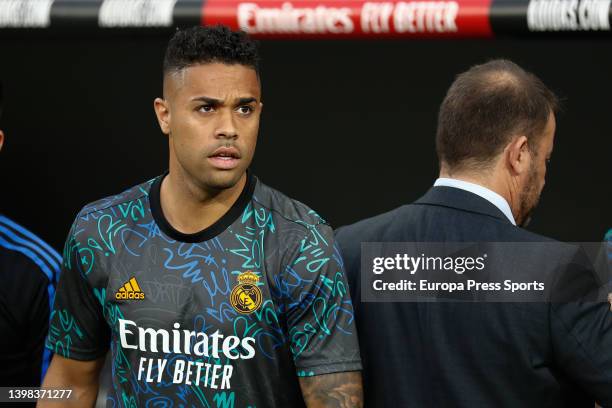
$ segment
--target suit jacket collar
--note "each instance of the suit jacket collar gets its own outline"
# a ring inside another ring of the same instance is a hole
[[[445,207],[481,214],[499,219],[504,222],[511,224],[503,212],[494,205],[485,199],[471,192],[452,187],[440,186],[434,186],[422,197],[413,204],[444,206]]]

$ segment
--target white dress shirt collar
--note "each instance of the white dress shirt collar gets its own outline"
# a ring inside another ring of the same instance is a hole
[[[513,225],[517,225],[508,202],[499,194],[487,188],[477,184],[461,180],[449,178],[439,178],[435,181],[434,186],[443,186],[457,188],[476,194],[496,206],[508,219]]]

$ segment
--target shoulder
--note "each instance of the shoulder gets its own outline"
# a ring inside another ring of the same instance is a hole
[[[545,260],[549,263],[555,264],[557,262],[567,262],[567,258],[572,258],[581,252],[581,247],[577,244],[562,242],[552,238],[526,230],[526,229],[510,225],[504,229],[503,240],[505,242],[527,243],[520,247],[524,249],[523,257],[526,259],[536,259],[541,258]]]
[[[23,273],[26,269],[32,271],[38,272],[35,276],[28,275],[30,279],[35,279],[40,278],[51,283],[56,283],[61,263],[61,258],[58,252],[36,235],[7,217],[0,215],[0,246],[4,251],[5,256],[11,258],[12,265],[19,265],[20,267],[14,269],[15,273]]]
[[[85,278],[91,281],[92,286],[100,286],[109,273],[109,264],[122,250],[117,242],[122,233],[129,230],[135,224],[141,222],[149,214],[148,195],[151,186],[157,177],[150,180],[131,187],[117,194],[100,199],[85,205],[79,212],[74,220],[64,246],[64,274],[69,270],[76,270]]]
[[[392,210],[357,222],[349,225],[340,227],[336,231],[336,239],[345,256],[349,256],[352,254],[359,254],[362,242],[369,242],[384,241],[388,240],[386,234],[392,227],[397,226],[398,219],[403,219],[402,215],[407,211],[409,206],[405,205]]]
[[[517,238],[516,241],[519,242],[535,242],[556,243],[562,246],[565,244],[552,238],[532,232],[523,228],[514,226],[509,226],[508,230],[508,234],[513,236]]]
[[[272,216],[276,223],[294,229],[301,230],[306,233],[313,228],[324,232],[329,235],[333,235],[332,229],[325,219],[312,209],[300,201],[291,198],[282,193],[277,190],[270,187],[258,180],[253,196],[254,207],[259,207],[267,210]]]
[[[79,212],[78,217],[86,217],[91,214],[100,213],[109,213],[117,209],[117,207],[148,197],[150,187],[157,178],[156,177],[147,181],[131,187],[117,194],[105,197],[85,205]]]
[[[97,232],[99,223],[100,218],[107,218],[109,222],[118,217],[129,219],[128,215],[132,215],[135,212],[141,212],[144,217],[145,203],[148,198],[150,187],[157,178],[155,178],[131,187],[117,194],[102,198],[93,202],[89,203],[82,208],[77,215],[73,224],[72,235],[75,235],[94,226]]]

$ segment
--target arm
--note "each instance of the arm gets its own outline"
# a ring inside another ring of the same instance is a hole
[[[282,299],[287,305],[286,315],[290,345],[303,398],[308,408],[359,408],[363,407],[361,364],[353,307],[348,289],[341,255],[334,242],[333,232],[327,224],[312,224],[307,227],[307,235],[301,242],[284,272],[288,282],[296,281],[300,284],[290,284],[291,291],[287,291],[286,297]]]
[[[609,352],[612,346],[612,315],[608,301],[600,301],[602,289],[599,284],[598,275],[582,249],[578,249],[569,262],[565,262],[559,274],[564,276],[560,279],[561,283],[582,289],[575,293],[569,292],[576,300],[570,299],[564,302],[551,302],[550,307],[550,332],[555,359],[558,366],[563,371],[591,397],[604,407],[612,406],[612,356]]]
[[[344,372],[305,377],[299,377],[300,384],[304,400],[308,408],[346,408],[363,407],[363,397],[361,371],[353,371],[351,372]]]
[[[104,357],[89,361],[80,361],[65,358],[55,354],[51,362],[43,383],[43,388],[49,388],[72,389],[72,394],[70,399],[66,400],[40,400],[37,405],[38,408],[53,407],[93,407],[95,403],[98,391],[98,376],[104,362]]]
[[[88,236],[86,228],[77,228],[78,218],[73,224],[64,248],[62,267],[49,322],[49,330],[45,345],[54,354],[43,382],[43,388],[72,389],[70,399],[58,400],[39,400],[38,407],[90,407],[94,406],[98,391],[98,377],[110,344],[110,328],[103,314],[103,296],[97,297],[94,288],[98,288],[101,293],[106,281],[104,271],[99,270],[93,250],[87,246]]]

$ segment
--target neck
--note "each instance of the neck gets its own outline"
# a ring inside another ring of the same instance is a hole
[[[235,186],[220,190],[213,190],[205,189],[195,183],[184,172],[171,168],[169,173],[162,182],[160,193],[160,202],[164,215],[173,228],[183,233],[188,234],[196,233],[209,227],[226,214],[239,197],[245,186],[247,177],[245,172]]]
[[[506,200],[510,207],[515,219],[517,218],[517,210],[513,204],[519,198],[512,194],[512,188],[505,182],[498,177],[494,176],[496,172],[494,168],[490,173],[486,175],[465,171],[449,171],[443,167],[440,171],[439,177],[444,178],[451,178],[476,184],[486,188],[498,194]]]

